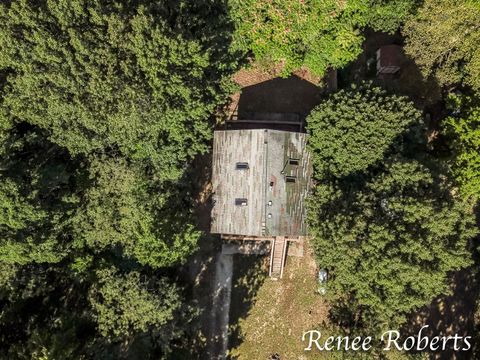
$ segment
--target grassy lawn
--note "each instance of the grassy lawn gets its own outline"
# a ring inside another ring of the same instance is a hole
[[[276,282],[268,278],[268,257],[244,256],[239,256],[234,259],[234,276],[232,286],[232,300],[230,314],[230,333],[231,359],[267,359],[272,353],[278,353],[282,359],[327,359],[329,354],[322,355],[317,352],[303,352],[305,345],[301,340],[303,332],[313,329],[318,329],[322,322],[327,321],[328,307],[320,295],[316,294],[315,263],[307,253],[303,258],[288,257],[283,279]]]

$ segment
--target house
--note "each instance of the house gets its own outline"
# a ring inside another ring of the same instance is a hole
[[[306,216],[306,199],[310,186],[312,169],[310,155],[306,149],[307,135],[303,133],[266,129],[244,129],[236,130],[214,131],[212,184],[213,188],[213,200],[211,232],[220,234],[224,240],[254,240],[271,242],[270,275],[275,278],[281,278],[287,249],[288,241],[303,241],[303,237],[307,235]]]

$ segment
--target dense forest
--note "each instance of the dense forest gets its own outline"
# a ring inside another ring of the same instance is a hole
[[[451,272],[476,266],[478,224],[475,213],[480,191],[480,2],[476,0],[360,0],[356,1],[236,0],[154,1],[136,0],[6,0],[0,6],[0,359],[127,359],[196,358],[202,353],[192,334],[200,312],[184,271],[202,235],[195,222],[192,164],[196,157],[209,151],[214,127],[236,86],[232,78],[236,71],[253,63],[278,68],[282,77],[302,67],[321,77],[330,68],[341,70],[360,55],[367,30],[397,34],[403,38],[406,53],[415,61],[425,78],[434,79],[442,89],[444,115],[437,138],[429,140],[422,112],[405,95],[393,94],[369,82],[358,82],[326,97],[306,119],[315,180],[309,207],[309,228],[319,261],[330,273],[328,299],[332,304],[332,322],[346,331],[370,332],[404,325],[411,313],[449,291]]]

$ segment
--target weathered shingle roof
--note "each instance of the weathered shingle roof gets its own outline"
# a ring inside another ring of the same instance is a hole
[[[300,133],[264,129],[260,130],[238,130],[216,131],[214,135],[213,162],[213,188],[212,233],[252,236],[295,236],[306,235],[305,212],[305,200],[310,183],[311,171],[310,157],[306,149],[306,134]],[[247,199],[247,205],[236,205],[236,199]],[[242,169],[237,169],[236,163],[248,163],[248,170],[241,164]]]

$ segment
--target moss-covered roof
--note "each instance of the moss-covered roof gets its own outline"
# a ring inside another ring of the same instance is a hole
[[[311,170],[310,156],[306,150],[306,134],[293,132],[260,129],[262,130],[238,130],[216,131],[214,135],[213,162],[213,189],[212,232],[215,233],[250,236],[299,236],[306,235],[305,213],[305,199],[310,186]],[[248,163],[247,169],[244,163]]]

